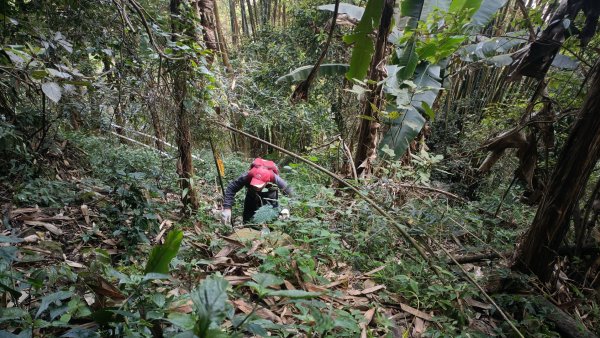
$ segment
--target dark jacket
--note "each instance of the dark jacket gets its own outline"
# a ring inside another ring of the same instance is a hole
[[[246,194],[244,202],[243,222],[248,223],[253,217],[255,213],[259,208],[267,203],[271,204],[274,207],[278,207],[278,191],[280,190],[287,196],[292,196],[292,191],[286,182],[277,175],[275,175],[275,183],[268,183],[266,187],[267,191],[263,192],[259,192],[253,189],[250,185],[250,179],[247,173],[242,175],[235,180],[229,183],[226,189],[224,199],[224,209],[231,209],[234,203],[236,193],[243,188],[246,187]]]

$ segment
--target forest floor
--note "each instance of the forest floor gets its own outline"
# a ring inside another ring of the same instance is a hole
[[[3,184],[2,251],[5,295],[0,325],[6,334],[29,333],[34,336],[105,336],[108,331],[114,335],[157,336],[157,324],[162,335],[174,336],[198,327],[198,302],[191,296],[208,277],[227,281],[221,305],[212,307],[211,324],[232,335],[331,337],[511,336],[515,334],[499,313],[431,241],[439,241],[455,258],[480,254],[488,257],[461,265],[474,280],[490,289],[512,274],[503,260],[522,231],[532,211],[507,205],[509,220],[490,217],[484,202],[465,203],[433,189],[407,189],[406,185],[422,186],[413,182],[373,181],[365,189],[411,230],[441,272],[436,274],[386,221],[348,191],[331,189],[327,177],[315,176],[306,166],[294,165],[281,173],[297,191],[297,196],[282,202],[293,210],[290,219],[269,221],[270,233],[261,232],[261,227],[235,225],[235,230],[217,222],[221,196],[208,155],[196,163],[200,176],[196,183],[201,195],[201,209],[192,217],[181,212],[172,160],[158,158],[153,152],[116,144],[106,148],[107,139],[73,136],[56,144],[55,152],[44,160],[44,178],[28,178],[18,187]],[[546,313],[527,297],[543,289],[527,276],[511,276],[512,290],[501,289],[493,296],[525,336],[557,336],[551,323],[544,322]],[[584,327],[598,331],[599,310],[595,302],[581,299],[590,290],[580,289],[565,277],[560,292],[550,295]],[[183,243],[171,265],[170,278],[144,276],[144,267],[152,248],[164,242],[171,229],[183,229]],[[239,158],[226,160],[228,180],[245,171],[247,164]],[[108,319],[99,315],[107,310],[115,315]],[[239,199],[233,214],[241,215]],[[205,285],[204,292],[219,293]]]

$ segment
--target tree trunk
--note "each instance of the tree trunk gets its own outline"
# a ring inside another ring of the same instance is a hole
[[[586,100],[581,110],[579,118],[575,123],[562,150],[544,196],[532,224],[517,249],[513,262],[513,268],[527,273],[532,272],[545,282],[551,279],[556,252],[567,232],[574,207],[581,197],[591,173],[600,156],[600,61],[589,74],[593,77]]]
[[[250,36],[248,21],[246,14],[246,9],[245,2],[244,0],[240,0],[241,19],[242,23],[242,30],[245,36],[248,37]]]
[[[191,150],[191,133],[189,121],[190,119],[190,113],[186,108],[184,103],[187,95],[187,79],[190,72],[187,60],[173,62],[173,78],[174,82],[173,89],[174,100],[177,108],[176,117],[177,127],[176,136],[176,140],[179,152],[178,166],[177,170],[180,178],[180,186],[182,190],[182,201],[185,209],[197,210],[199,204],[196,192],[192,180],[194,173]],[[181,0],[170,0],[170,9],[173,16],[173,21],[172,26],[174,31],[173,33],[179,33],[179,23],[175,21],[181,12],[179,6]],[[171,37],[175,41],[175,34]]]
[[[362,119],[360,127],[357,148],[354,161],[359,175],[362,176],[370,172],[372,160],[376,157],[376,152],[378,141],[378,137],[380,124],[376,121],[377,117],[377,112],[373,111],[373,107],[379,108],[381,103],[382,85],[370,84],[371,92],[368,99],[364,104],[363,116],[368,117]],[[378,83],[382,78],[384,74],[377,68],[385,57],[387,36],[389,32],[392,19],[395,0],[385,0],[377,36],[375,51],[370,65],[369,78],[374,83]]]
[[[222,30],[219,16],[218,7],[217,1],[214,1],[214,23],[216,30],[218,38],[219,44],[219,48],[224,66],[226,67],[226,71],[231,74],[233,71],[232,67],[230,63],[227,49],[227,45]]]
[[[207,48],[211,50],[215,53],[219,53],[217,39],[214,17],[214,10],[215,0],[200,0],[196,2],[197,14],[200,18],[200,21],[203,28],[203,38]],[[207,59],[211,64],[213,60],[210,55]]]
[[[261,17],[261,13],[258,6],[256,2],[256,0],[252,0],[252,6],[249,6],[252,10],[254,17],[255,27],[257,31],[259,27],[259,26],[262,22]]]
[[[235,4],[235,0],[229,0],[229,8],[230,18],[232,37],[232,44],[233,46],[237,46],[238,44],[239,28],[237,24],[237,17]]]
[[[246,0],[247,7],[249,18],[251,28],[252,32],[252,36],[256,39],[256,34],[257,26],[256,17],[255,17],[253,8],[252,4],[250,0]],[[245,0],[240,0],[243,1]]]

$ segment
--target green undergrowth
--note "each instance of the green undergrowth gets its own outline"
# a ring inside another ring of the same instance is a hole
[[[6,225],[7,232],[0,239],[0,286],[6,291],[0,313],[0,333],[8,337],[16,336],[107,337],[111,336],[152,337],[160,333],[168,337],[200,337],[283,336],[358,337],[363,330],[369,336],[409,336],[415,325],[412,320],[396,321],[392,316],[404,304],[434,317],[427,322],[424,337],[470,337],[488,334],[511,335],[510,329],[478,291],[430,240],[434,238],[457,256],[491,249],[503,252],[512,249],[521,229],[510,227],[485,213],[495,201],[487,200],[466,204],[435,195],[393,190],[393,181],[369,181],[366,192],[407,228],[408,232],[427,248],[432,264],[439,267],[437,274],[382,216],[348,190],[331,188],[331,179],[301,164],[289,163],[280,173],[296,191],[294,197],[281,197],[281,205],[291,209],[290,219],[268,221],[269,234],[257,232],[261,246],[256,250],[253,240],[245,241],[228,257],[252,270],[252,278],[234,286],[226,278],[233,270],[215,268],[214,256],[230,244],[224,237],[232,238],[231,228],[220,224],[214,210],[221,198],[210,153],[200,152],[195,180],[201,194],[201,209],[193,216],[181,215],[174,161],[161,158],[153,152],[117,143],[105,138],[71,134],[66,139],[80,150],[79,162],[84,163],[77,174],[57,181],[50,171],[20,183],[13,196],[15,208],[39,206],[46,216],[63,215],[69,218],[61,223],[63,236],[31,232],[17,216]],[[326,301],[319,296],[338,297],[366,287],[356,281],[320,291],[302,290],[298,283],[324,286],[347,274],[359,275],[378,268],[367,280],[386,288],[368,297],[367,307]],[[515,324],[528,336],[554,336],[550,327],[543,323],[543,314],[507,295],[495,295],[496,302],[512,313],[517,313]],[[482,284],[509,271],[493,260],[466,267],[473,278]],[[231,155],[225,159],[227,182],[245,171],[250,161]],[[257,310],[271,307],[275,313],[285,307],[292,310],[290,323],[284,324],[257,314]],[[530,218],[530,212],[509,201],[504,207],[512,212],[515,220]],[[363,326],[365,311],[377,308],[369,326]],[[249,305],[250,315],[239,311],[239,300]],[[25,235],[39,236],[35,243],[24,243]],[[485,305],[481,308],[470,306],[466,300],[475,300]],[[297,290],[284,289],[284,281],[297,285]],[[474,320],[485,324],[486,331],[473,325]],[[241,215],[240,195],[234,215]],[[166,241],[161,246],[155,242],[158,235]],[[89,221],[82,215],[83,205],[88,211]]]

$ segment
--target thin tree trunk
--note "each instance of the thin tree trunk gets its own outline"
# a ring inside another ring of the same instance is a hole
[[[226,68],[227,73],[232,73],[233,71],[232,67],[230,63],[229,58],[226,41],[225,40],[221,27],[218,9],[218,5],[217,1],[214,1],[214,23],[216,28],[219,44],[221,56],[223,63]]]
[[[259,29],[259,25],[262,23],[261,14],[258,6],[256,0],[252,0],[252,6],[250,6],[252,9],[254,16],[254,18],[255,26],[257,30]]]
[[[287,18],[286,5],[284,1],[282,11],[283,25],[284,29],[287,25]]]
[[[245,2],[244,0],[240,0],[241,19],[242,21],[242,30],[245,36],[248,37],[250,36],[248,21],[248,19],[246,13],[246,7]]]
[[[192,148],[191,144],[190,113],[186,108],[184,102],[187,95],[187,81],[189,73],[189,68],[187,60],[174,62],[172,71],[174,83],[173,90],[174,100],[177,108],[176,115],[177,128],[176,133],[176,140],[179,152],[178,166],[177,170],[180,178],[180,186],[182,190],[182,201],[185,209],[197,210],[199,204],[192,179],[194,175],[192,156],[191,152]],[[180,33],[180,23],[176,21],[180,13],[180,4],[181,0],[170,0],[170,10],[173,15],[172,24],[174,36],[171,39],[176,40],[176,33]],[[197,14],[193,11],[192,15]]]
[[[359,176],[363,176],[370,173],[372,160],[376,157],[376,152],[378,141],[378,137],[380,124],[376,121],[372,121],[372,118],[377,119],[377,112],[372,110],[374,105],[378,109],[381,103],[382,85],[372,85],[370,87],[371,91],[368,101],[364,102],[364,107],[363,114],[366,118],[362,119],[359,131],[357,149],[355,157],[355,163]],[[383,7],[374,54],[370,64],[369,79],[378,84],[383,75],[378,68],[386,53],[386,43],[392,19],[395,0],[385,0]]]
[[[247,7],[250,23],[252,31],[252,36],[253,36],[255,40],[257,36],[256,33],[257,27],[256,18],[254,14],[253,8],[252,4],[250,0],[246,0]],[[244,0],[240,0],[242,1]]]
[[[238,43],[239,28],[237,24],[237,17],[235,4],[235,0],[229,0],[229,8],[230,18],[232,37],[232,45],[237,47]]]
[[[513,268],[527,273],[532,272],[538,276],[543,282],[547,282],[551,279],[556,253],[568,230],[572,213],[582,194],[591,173],[600,156],[600,62],[597,62],[595,67],[590,73],[593,77],[587,97],[579,117],[575,123],[562,150],[544,196],[532,224],[517,249],[513,262]]]
[[[164,143],[161,141],[164,141],[164,134],[158,112],[157,104],[157,100],[161,91],[161,86],[162,60],[161,58],[159,65],[156,83],[156,87],[149,94],[153,96],[149,98],[148,104],[151,116],[151,121],[153,126],[155,139],[155,146],[159,151],[164,152]]]

